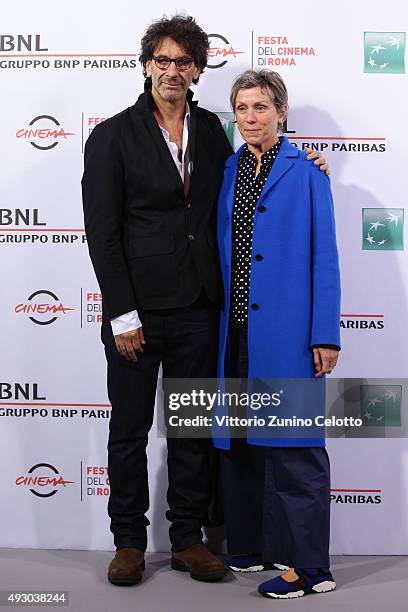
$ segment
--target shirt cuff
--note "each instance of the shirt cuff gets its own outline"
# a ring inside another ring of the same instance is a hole
[[[127,313],[121,315],[112,319],[111,320],[112,331],[114,336],[134,330],[143,326],[141,322],[137,311],[134,310]]]

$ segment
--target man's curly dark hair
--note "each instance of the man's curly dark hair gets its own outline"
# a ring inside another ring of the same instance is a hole
[[[208,35],[201,29],[192,16],[184,15],[176,15],[169,19],[165,16],[161,19],[152,23],[141,40],[141,52],[139,59],[143,67],[143,74],[147,79],[146,66],[146,62],[153,59],[154,51],[162,40],[166,37],[170,37],[192,57],[196,66],[203,72],[207,62],[207,55],[209,47]],[[193,80],[194,84],[198,83],[199,78]]]

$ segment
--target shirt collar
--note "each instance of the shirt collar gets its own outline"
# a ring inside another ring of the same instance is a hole
[[[280,146],[282,142],[282,137],[278,137],[278,142],[269,149],[262,154],[261,159],[261,164],[271,160],[275,154],[275,158],[279,150]],[[243,150],[242,156],[248,159],[255,159],[255,155],[250,151],[246,144]]]
[[[188,132],[189,127],[190,123],[190,113],[191,115],[190,107],[187,101],[186,102],[186,107],[184,120],[183,133]],[[169,140],[169,132],[163,127],[159,124],[160,129],[162,133],[167,141]]]

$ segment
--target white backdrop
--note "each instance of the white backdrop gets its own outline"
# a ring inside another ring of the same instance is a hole
[[[0,36],[0,68],[1,98],[0,133],[3,155],[0,167],[1,339],[0,368],[0,501],[1,507],[0,546],[15,547],[109,549],[113,544],[107,517],[106,443],[109,409],[105,386],[105,360],[99,337],[100,297],[84,238],[80,190],[84,143],[94,124],[134,103],[144,83],[137,59],[140,39],[151,20],[185,9],[211,36],[210,64],[195,91],[201,105],[220,113],[229,113],[229,88],[236,74],[252,66],[273,68],[283,75],[290,93],[288,135],[299,148],[308,143],[323,151],[331,166],[342,273],[342,353],[336,373],[339,377],[387,378],[386,384],[370,390],[386,408],[392,379],[405,377],[408,369],[407,337],[408,269],[403,215],[408,191],[406,112],[408,86],[404,63],[408,17],[404,0],[331,3],[329,7],[292,0],[288,14],[281,5],[263,0],[250,7],[193,0],[182,6],[154,0],[144,7],[128,0],[61,4],[23,1],[3,8]],[[330,440],[333,497],[332,554],[408,554],[408,456],[406,440]],[[151,497],[149,549],[167,550],[165,447],[153,429],[149,446]],[[403,388],[396,400],[403,419],[407,406]]]

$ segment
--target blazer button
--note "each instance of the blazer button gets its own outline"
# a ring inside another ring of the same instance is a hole
[[[190,234],[189,233],[188,238],[190,241],[194,241],[195,239],[194,235]]]
[[[260,308],[258,304],[254,303],[252,304],[251,305],[251,309],[255,311],[259,310]]]
[[[264,212],[267,210],[265,206],[261,205],[259,206],[258,207],[258,211],[263,213]]]
[[[255,260],[258,261],[258,262],[263,260],[264,259],[262,255],[261,254],[257,254],[256,256],[255,254]]]

